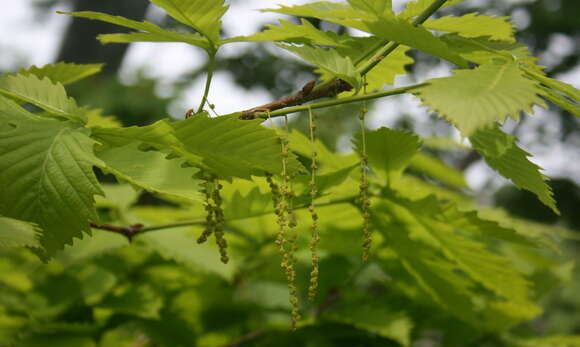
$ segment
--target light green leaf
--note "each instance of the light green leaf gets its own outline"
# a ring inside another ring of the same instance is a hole
[[[414,17],[420,14],[426,10],[430,6],[434,3],[434,0],[408,0],[406,8],[398,16],[406,19]],[[450,0],[445,2],[441,8],[443,8],[463,1],[465,0]]]
[[[421,201],[412,202],[396,198],[373,203],[375,213],[373,220],[386,239],[387,243],[399,258],[403,266],[433,301],[461,319],[470,323],[485,331],[504,331],[516,324],[538,315],[542,311],[530,300],[529,283],[520,272],[513,267],[508,259],[491,251],[485,243],[469,237],[471,230],[465,230],[463,224],[454,225],[454,220],[440,213],[440,202],[432,198],[427,198]],[[489,293],[478,290],[479,285],[485,287]]]
[[[317,1],[301,5],[289,6],[280,5],[280,7],[276,9],[263,9],[262,12],[272,12],[279,13],[301,17],[311,17],[326,20],[334,18],[341,18],[345,19],[352,18],[373,18],[366,13],[353,8],[345,3],[322,1]]]
[[[151,0],[152,3],[162,8],[172,17],[178,21],[193,28],[206,37],[215,44],[220,40],[221,18],[225,13],[229,6],[224,6],[224,0]]]
[[[441,182],[454,187],[463,188],[467,188],[468,186],[464,176],[462,172],[448,165],[444,162],[436,157],[426,153],[427,152],[419,152],[411,158],[410,167],[415,170],[422,172],[440,181]]]
[[[421,144],[419,138],[411,133],[382,127],[374,131],[367,131],[365,135],[366,139],[366,152],[368,156],[369,165],[372,170],[376,170],[382,177],[386,179],[389,185],[398,179],[417,151]],[[358,153],[362,153],[362,149],[363,143],[361,133],[355,135],[354,144]]]
[[[352,7],[347,4],[335,2],[322,1],[318,1],[305,4],[288,7],[283,5],[276,9],[264,9],[263,12],[273,12],[280,13],[302,17],[312,17],[361,30],[365,30],[366,26],[361,20],[363,19],[370,20],[376,19],[376,15]]]
[[[183,264],[190,266],[201,271],[214,273],[230,281],[234,277],[236,266],[233,258],[227,264],[223,264],[220,260],[220,254],[212,239],[205,243],[201,244],[197,244],[196,237],[192,232],[192,228],[188,229],[184,228],[173,228],[157,233],[147,233],[139,236],[139,240],[143,241],[149,248],[157,252],[166,259],[171,259]],[[201,234],[201,229],[198,233]],[[225,232],[227,233],[227,227]]]
[[[97,38],[102,44],[115,43],[150,42],[177,42],[175,41],[183,42],[202,48],[206,49],[208,45],[206,39],[199,35],[193,34],[175,33],[171,33],[167,35],[161,35],[157,33],[132,32],[130,33],[104,34],[97,35]],[[181,36],[178,41],[175,35],[177,34]]]
[[[260,125],[260,120],[250,121],[227,117],[209,118],[205,112],[182,121],[174,122],[160,121],[150,126],[121,128],[94,129],[93,136],[112,146],[122,146],[136,140],[161,150],[166,150],[184,158],[191,164],[209,169],[222,178],[240,177],[249,179],[252,174],[261,175],[265,172],[278,173],[282,172],[281,149],[279,140],[275,132]],[[288,162],[288,171],[294,172],[300,169],[301,165],[291,156]]]
[[[348,0],[348,3],[354,8],[368,13],[376,16],[387,15],[393,15],[392,6],[392,0]]]
[[[78,107],[73,99],[68,96],[63,86],[59,82],[54,83],[48,78],[39,79],[37,76],[31,74],[25,75],[17,74],[19,75],[5,75],[0,78],[0,94],[15,100],[32,104],[46,111],[50,114],[76,120],[80,119]]]
[[[47,77],[54,82],[57,82],[66,85],[96,74],[100,72],[104,64],[79,64],[60,62],[55,64],[48,64],[41,67],[33,66],[27,69],[22,69],[18,71],[18,74],[25,75],[31,74],[36,76],[40,79]]]
[[[527,75],[535,79],[539,82],[565,95],[576,102],[580,102],[580,90],[571,85],[566,83],[546,76],[542,73],[532,70],[528,68],[523,68]]]
[[[305,46],[299,46],[279,45],[279,47],[283,48],[297,55],[322,69],[326,72],[331,74],[335,77],[343,80],[348,83],[358,91],[362,86],[362,77],[356,70],[353,63],[350,58],[341,56],[336,50]]]
[[[93,171],[93,166],[99,166],[103,164],[93,153],[94,141],[89,137],[87,129],[78,128],[72,123],[47,119],[40,120],[11,120],[9,129],[0,130],[0,215],[36,223],[44,230],[40,242],[49,256],[66,244],[70,244],[74,237],[82,238],[82,231],[89,232],[89,221],[98,220],[94,206],[94,195],[103,194]]]
[[[459,17],[451,16],[447,16],[436,19],[430,19],[421,25],[428,29],[432,30],[455,33],[467,38],[484,36],[494,40],[501,40],[510,42],[514,41],[514,25],[509,21],[509,17],[496,17],[484,15],[480,15],[477,13],[470,13]]]
[[[19,220],[0,216],[0,249],[6,248],[27,246],[32,247],[38,247],[38,242],[37,237],[41,230],[34,224]]]
[[[71,12],[61,12],[57,11],[57,13],[68,15],[81,18],[93,19],[140,31],[143,32],[139,32],[124,34],[105,34],[98,37],[103,43],[123,43],[144,41],[149,42],[183,42],[208,50],[209,44],[206,39],[197,34],[176,32],[164,29],[150,22],[146,21],[141,22],[132,20],[119,16],[114,16],[102,13],[89,11]]]
[[[509,116],[517,120],[521,111],[531,112],[533,104],[544,105],[538,94],[537,83],[523,76],[516,63],[496,61],[480,66],[473,70],[457,70],[453,76],[428,80],[428,86],[417,89],[416,93],[426,105],[456,126],[464,135],[469,136],[479,129],[493,126],[496,121],[502,121]]]
[[[387,84],[394,85],[396,76],[406,74],[405,66],[413,63],[414,60],[405,53],[410,49],[406,46],[401,45],[385,58],[381,60],[376,66],[365,75],[366,89],[369,92],[382,89]],[[383,41],[376,37],[341,37],[341,42],[342,46],[338,46],[336,49],[339,54],[345,57],[349,57],[353,62],[357,61],[373,48],[378,46]],[[326,80],[333,77],[331,74],[323,72],[322,79]],[[346,93],[342,93],[341,96],[344,95],[354,94],[356,91]]]
[[[337,46],[341,45],[338,35],[332,32],[322,31],[313,26],[309,21],[302,19],[300,26],[280,19],[281,26],[267,25],[267,30],[248,36],[235,37],[222,42],[232,42],[267,41],[278,41],[301,44],[315,44],[333,46]]]
[[[411,346],[411,333],[414,325],[411,319],[404,312],[398,311],[390,307],[384,300],[366,297],[353,300],[347,300],[340,306],[332,310],[324,311],[324,317],[333,321],[351,325],[363,330],[365,330],[393,340],[404,346]]]
[[[467,60],[480,65],[489,63],[496,59],[512,61],[517,61],[520,66],[526,66],[540,72],[543,68],[534,64],[540,59],[533,56],[525,45],[518,43],[509,43],[490,40],[485,37],[480,37],[468,38],[460,36],[456,34],[447,34],[439,37],[452,50]]]
[[[168,160],[163,153],[156,151],[145,151],[139,150],[139,143],[135,142],[124,146],[111,148],[97,153],[97,155],[105,165],[100,168],[113,174],[117,177],[145,190],[150,192],[173,197],[187,201],[202,201],[202,197],[199,192],[199,188],[198,181],[192,178],[200,169],[190,167],[186,168],[181,166],[185,163],[183,159],[178,159]]]
[[[546,182],[547,177],[540,173],[541,168],[528,160],[530,154],[518,147],[516,143],[516,138],[503,132],[498,127],[480,130],[469,138],[473,146],[484,158],[488,165],[505,177],[511,180],[519,188],[528,190],[537,195],[538,199],[558,214],[560,214],[556,206],[551,189]]]
[[[554,336],[548,336],[535,338],[521,339],[520,338],[511,340],[514,346],[519,347],[580,347],[580,336],[576,335],[564,336],[552,335]]]
[[[466,61],[447,46],[447,44],[424,28],[419,26],[415,26],[403,19],[392,16],[383,16],[375,21],[364,21],[366,27],[361,29],[371,33],[383,39],[399,43],[422,51],[449,61],[462,68],[466,68],[468,65]]]
[[[554,90],[540,85],[540,94],[548,100],[574,115],[580,117],[580,104],[572,101],[560,94]]]
[[[9,128],[8,121],[14,119],[33,119],[35,116],[29,112],[13,101],[0,95],[0,120],[3,121],[0,125],[0,131],[5,128]]]

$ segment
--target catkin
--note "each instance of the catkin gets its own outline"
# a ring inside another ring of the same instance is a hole
[[[359,116],[361,131],[361,139],[360,168],[360,174],[361,174],[359,190],[359,199],[358,197],[359,204],[363,218],[363,251],[362,258],[364,262],[368,261],[372,240],[370,225],[370,207],[368,173],[368,157],[366,149],[365,118],[368,111],[366,106],[366,102],[363,101],[362,107],[360,111]],[[364,91],[366,94],[366,87]],[[366,85],[366,79],[365,82],[365,87]]]
[[[204,209],[206,210],[206,218],[205,229],[197,240],[198,243],[204,243],[213,234],[215,237],[216,243],[219,249],[220,258],[223,263],[228,263],[229,259],[227,252],[227,242],[224,236],[225,219],[222,207],[222,199],[219,191],[224,187],[218,182],[216,177],[211,175],[204,178],[205,182],[205,186],[202,190],[205,197]]]
[[[308,297],[310,301],[314,301],[317,292],[319,272],[319,257],[317,251],[318,244],[320,240],[318,229],[318,215],[316,211],[314,201],[318,193],[316,182],[317,164],[317,154],[315,145],[316,135],[316,129],[315,116],[309,107],[309,118],[310,138],[312,147],[311,160],[311,173],[310,188],[311,202],[308,208],[312,219],[311,230],[311,239],[309,245],[311,256],[311,265],[310,282],[308,290]]]

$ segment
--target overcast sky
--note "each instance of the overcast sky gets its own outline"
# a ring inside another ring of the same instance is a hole
[[[60,44],[61,37],[70,19],[66,16],[54,14],[40,17],[32,10],[33,0],[6,1],[0,14],[0,70],[12,70],[22,66],[34,64],[39,66],[53,62]],[[162,95],[170,92],[169,87],[179,76],[204,64],[204,54],[200,49],[181,44],[138,43],[131,45],[121,70],[121,77],[124,82],[131,83],[138,71],[144,71],[151,77],[157,78],[161,81],[158,92]],[[258,13],[256,9],[275,6],[278,2],[288,5],[310,2],[306,0],[283,0],[275,1],[253,0],[235,1],[223,19],[226,32],[238,35],[246,35],[257,31],[266,23],[273,23],[284,16],[271,13]],[[248,91],[236,86],[231,77],[226,73],[219,72],[214,78],[213,87],[208,99],[216,104],[218,113],[223,114],[255,106],[269,101],[270,96],[265,90],[257,89]],[[546,169],[545,173],[552,176],[568,176],[580,181],[580,151],[562,146],[557,142],[535,146],[532,138],[528,144],[523,138],[523,145],[536,155],[534,161]],[[388,115],[403,107],[407,112],[419,117],[426,117],[425,111],[412,96],[404,96],[394,99],[385,99],[381,101],[370,116],[369,127],[374,128],[390,124]],[[168,111],[172,115],[180,115],[199,100],[203,87],[204,79],[193,81],[184,94]],[[575,46],[564,37],[556,35],[544,60],[557,59]],[[475,188],[481,187],[492,173],[482,164],[474,167],[467,173],[470,184]],[[572,72],[558,77],[579,88],[580,68]],[[225,45],[220,52],[221,56],[234,55],[244,43]],[[528,19],[525,13],[514,13],[514,20],[521,29],[526,27]],[[448,75],[449,71],[444,67],[430,71],[423,77],[428,78]],[[533,117],[531,123],[542,122],[542,117],[551,117],[550,113],[539,109]],[[164,15],[160,9],[151,7],[147,15],[149,20]],[[429,135],[430,129],[418,129],[422,135]],[[395,6],[400,6],[404,1],[394,0]],[[466,0],[470,3],[477,3],[483,0]],[[409,83],[403,78],[396,83]],[[69,10],[60,5],[57,10]],[[497,179],[496,184],[502,183],[501,179]],[[529,0],[510,0],[514,2]]]

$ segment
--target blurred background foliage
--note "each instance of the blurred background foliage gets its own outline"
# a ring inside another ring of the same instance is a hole
[[[370,315],[358,328],[325,311],[342,296],[356,295],[356,291],[340,291],[324,278],[341,278],[358,270],[344,255],[326,260],[341,264],[336,274],[321,273],[321,293],[330,293],[315,303],[316,315],[322,317],[320,325],[288,333],[286,288],[267,281],[253,283],[253,289],[245,286],[245,274],[199,270],[201,254],[184,254],[180,262],[159,255],[146,243],[127,248],[125,239],[104,233],[96,236],[97,242],[43,266],[27,251],[8,252],[0,257],[0,342],[16,335],[26,336],[26,346],[94,346],[93,342],[83,337],[88,333],[100,337],[100,346],[193,346],[192,340],[200,346],[389,346],[406,345],[411,335],[417,346],[433,346],[437,341],[446,346],[503,346],[495,337],[477,335],[462,322],[419,312],[426,321],[413,323],[397,309],[411,304],[403,296],[389,296],[390,317]],[[142,75],[130,85],[119,82],[118,72],[127,51],[126,45],[100,45],[95,39],[96,34],[120,31],[117,27],[96,21],[86,21],[74,18],[66,30],[57,60],[78,63],[106,63],[105,73],[72,86],[69,93],[82,104],[100,107],[104,115],[114,115],[125,125],[145,125],[166,117],[171,103],[206,70],[202,67],[191,71],[173,84],[171,95],[158,96],[158,81]],[[503,0],[479,0],[445,8],[443,14],[458,14],[475,11],[513,16],[521,31],[518,36],[544,64],[551,75],[565,74],[580,70],[580,1],[570,0],[507,1]],[[293,92],[311,77],[310,68],[294,60],[275,53],[272,47],[259,44],[242,49],[219,60],[216,70],[230,74],[237,85],[248,90],[263,89],[275,99]],[[536,222],[580,230],[580,188],[577,176],[554,177],[551,182],[562,216],[557,216],[526,192],[507,184],[498,187],[494,177],[488,176],[489,184],[472,193],[483,203],[503,207],[512,214]],[[580,271],[574,269],[571,283],[544,298],[545,314],[519,329],[522,334],[580,334]],[[570,148],[580,148],[580,121],[563,110],[550,109],[551,116],[535,122],[528,117],[511,130],[527,144],[540,143],[544,147],[556,144]],[[149,3],[145,0],[51,0],[36,2],[38,17],[46,16],[56,6],[66,3],[75,10],[93,10],[143,20]],[[319,111],[319,137],[329,148],[343,150],[357,128],[357,118],[341,116],[356,113],[357,104]],[[450,136],[454,131],[435,116],[416,118],[401,109],[388,117],[396,128],[422,131],[432,135]],[[139,197],[126,186],[111,186],[108,193],[122,198],[126,206],[100,204],[103,217],[121,213],[136,200],[144,211],[155,199]],[[473,153],[430,149],[432,153],[459,169],[466,171],[482,160]],[[413,53],[417,64],[407,67],[411,79],[420,80],[428,70],[441,67],[433,57]],[[378,297],[389,291],[370,269],[366,280],[351,286],[371,288]],[[580,234],[572,234],[567,242],[570,254],[580,254]],[[297,117],[290,125],[302,131],[307,130],[306,117]],[[101,255],[98,239],[109,245],[117,243],[117,249]],[[277,332],[259,329],[264,321],[281,326]],[[329,27],[319,21],[309,19],[315,26],[330,30],[345,31],[343,27]],[[438,325],[455,326],[452,333],[431,328]],[[372,320],[389,321],[382,329],[372,327]],[[249,257],[248,262],[257,266],[271,266]],[[273,276],[281,276],[276,265],[272,270]],[[163,17],[164,25],[178,25]],[[432,327],[421,331],[421,325]],[[224,36],[236,35],[225,31]]]

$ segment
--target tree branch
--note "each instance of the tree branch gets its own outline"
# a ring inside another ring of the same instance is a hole
[[[293,106],[300,105],[313,100],[328,97],[333,97],[342,92],[352,90],[352,86],[340,79],[332,79],[316,85],[316,80],[312,80],[306,83],[299,92],[294,94],[263,105],[239,112],[239,119],[246,120],[255,119],[258,113],[266,113]],[[400,45],[395,42],[385,41],[378,47],[374,47],[361,56],[357,64],[370,55],[372,55],[356,70],[363,76],[373,69],[379,63]],[[426,9],[411,23],[416,26],[423,23],[434,13],[445,4],[446,0],[436,0]],[[285,114],[292,112],[286,112]]]
[[[133,237],[144,232],[144,224],[134,224],[127,226],[116,226],[105,224],[98,224],[90,221],[91,228],[109,231],[114,232],[120,234],[124,236],[131,242]]]

